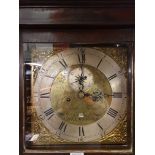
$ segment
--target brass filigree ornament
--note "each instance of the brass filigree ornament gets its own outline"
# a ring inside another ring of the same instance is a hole
[[[127,117],[125,113],[125,117],[123,119],[122,118],[120,122],[115,129],[104,137],[102,138],[100,142],[104,144],[126,144],[127,140]]]
[[[79,112],[77,107],[78,105],[78,101],[74,99],[75,94],[69,90],[69,87],[66,79],[63,79],[63,70],[56,78],[53,84],[51,92],[56,92],[51,94],[53,98],[53,103],[54,110],[58,113],[60,118],[61,118],[67,122],[80,125],[81,121],[74,118],[74,115],[78,114]],[[34,146],[35,145],[42,145],[63,144],[69,144],[74,142],[65,140],[60,137],[53,134],[46,128],[42,121],[43,118],[37,115],[36,108],[31,98],[31,105],[27,111],[31,116],[31,132],[33,136],[39,134],[38,138],[32,142]],[[33,89],[38,73],[40,69],[42,64],[50,57],[57,53],[61,52],[65,49],[69,48],[68,46],[62,47],[51,45],[47,48],[44,48],[44,43],[42,46],[38,46],[34,45],[29,49],[31,54],[31,62],[41,64],[41,65],[32,65],[31,72],[31,89]],[[123,117],[119,121],[117,125],[112,131],[101,138],[87,143],[114,144],[126,144],[127,140],[127,114],[125,113]],[[88,124],[100,119],[108,108],[111,102],[112,97],[106,97],[106,104],[100,104],[101,107],[94,108],[87,111],[88,107],[92,107],[93,102],[89,98],[83,98],[83,102],[80,104],[83,110],[82,112],[86,117],[87,122],[83,120],[82,124]],[[104,53],[113,59],[119,66],[122,70],[122,75],[123,73],[127,79],[127,49],[122,47],[117,48],[115,47],[108,47],[103,48],[95,47],[94,48]],[[85,92],[91,95],[95,89],[101,85],[104,87],[100,88],[107,94],[111,94],[112,92],[111,88],[106,77],[97,70],[93,68],[86,65],[85,68],[88,68],[95,76],[97,82]],[[76,66],[76,65],[69,68],[68,71],[69,72],[76,70],[80,66]],[[69,105],[69,100],[73,100],[75,104],[71,105],[66,108],[66,101]],[[94,116],[95,113],[97,113],[97,118],[91,117],[89,116]],[[71,109],[77,109],[72,114]],[[61,94],[63,94],[61,99]],[[100,110],[95,110],[98,108]],[[84,143],[83,141],[79,143]],[[104,101],[100,101],[101,103]],[[62,102],[58,101],[61,100]],[[30,95],[33,96],[33,94]],[[72,88],[75,89],[77,88]]]

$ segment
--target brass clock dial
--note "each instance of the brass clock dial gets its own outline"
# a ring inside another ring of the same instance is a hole
[[[56,54],[49,57],[43,64],[37,75],[34,88],[33,95],[33,99],[36,109],[38,117],[42,117],[42,123],[49,131],[51,133],[57,137],[67,141],[74,142],[89,142],[99,140],[111,132],[117,126],[120,121],[120,118],[124,117],[126,110],[127,103],[126,86],[126,78],[123,73],[122,68],[110,57],[106,54],[96,49],[92,48],[68,48]]]

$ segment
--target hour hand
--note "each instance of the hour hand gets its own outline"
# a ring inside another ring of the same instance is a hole
[[[91,97],[93,101],[98,101],[102,99],[103,97],[103,93],[100,91],[96,91],[91,94],[89,93],[85,93],[85,97]]]
[[[79,75],[77,76],[75,76],[75,81],[71,83],[77,83],[78,82],[79,84],[80,78],[82,76]]]
[[[115,95],[109,94],[104,94],[104,96],[108,97],[113,96]]]
[[[92,99],[93,97],[93,101],[98,101],[102,99],[103,97],[103,93],[100,91],[95,91],[97,92],[93,92]]]

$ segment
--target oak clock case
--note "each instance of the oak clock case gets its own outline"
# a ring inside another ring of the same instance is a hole
[[[24,43],[23,46],[24,51],[25,85],[25,144],[27,148],[44,147],[50,148],[55,145],[88,144],[111,145],[115,144],[120,145],[127,145],[127,127],[128,123],[127,119],[128,101],[128,94],[127,90],[128,78],[127,70],[128,66],[128,48],[119,44],[100,46],[76,45],[69,44],[66,46],[57,43]]]

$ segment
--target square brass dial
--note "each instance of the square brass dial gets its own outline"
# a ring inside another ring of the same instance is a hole
[[[25,142],[27,147],[31,148],[35,146],[48,146],[58,144],[120,144],[125,145],[127,142],[127,130],[128,120],[127,122],[128,98],[127,86],[128,80],[128,58],[127,60],[128,52],[128,48],[119,44],[107,45],[82,45],[70,44],[48,43],[24,43],[23,46],[24,52],[25,92]]]

